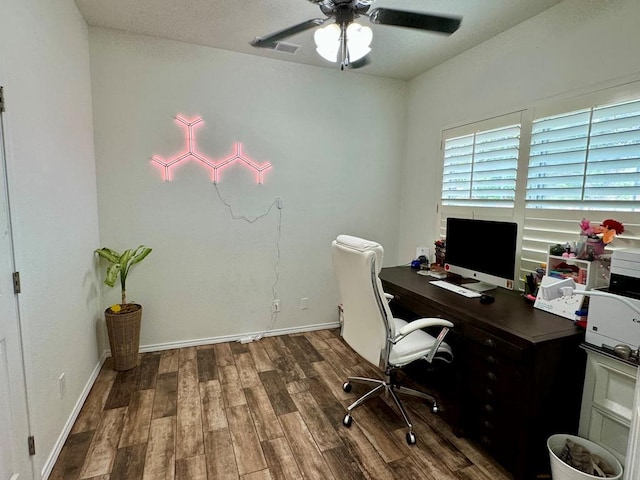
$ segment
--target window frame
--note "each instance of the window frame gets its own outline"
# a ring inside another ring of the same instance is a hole
[[[636,212],[601,210],[534,209],[526,207],[526,193],[531,136],[534,119],[635,100],[640,100],[640,80],[635,79],[624,83],[607,86],[580,94],[570,94],[547,99],[534,103],[529,107],[452,127],[444,128],[441,133],[441,157],[440,168],[444,167],[444,150],[445,140],[471,133],[479,128],[488,130],[509,124],[503,121],[513,115],[520,115],[520,142],[514,208],[506,208],[479,206],[467,207],[442,205],[442,193],[439,198],[438,211],[441,238],[446,237],[446,218],[452,216],[467,218],[479,218],[489,220],[510,220],[518,223],[518,233],[516,277],[520,280],[519,288],[523,288],[522,278],[547,260],[548,248],[550,244],[572,242],[578,241],[580,219],[586,218],[596,223],[612,217],[620,221],[626,226],[624,235],[615,239],[609,251],[624,248],[640,248],[640,215]]]

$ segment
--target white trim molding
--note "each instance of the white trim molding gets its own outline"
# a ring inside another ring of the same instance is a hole
[[[41,477],[43,480],[48,478],[56,462],[78,416],[96,380],[107,357],[106,351],[101,357],[92,372],[73,409],[51,451],[41,471]]]
[[[146,345],[140,347],[140,352],[142,353],[204,345],[236,341],[241,342],[250,342],[268,336],[277,336],[319,330],[331,329],[340,327],[339,322],[328,323],[271,330],[267,332],[256,332],[206,338],[167,343]]]

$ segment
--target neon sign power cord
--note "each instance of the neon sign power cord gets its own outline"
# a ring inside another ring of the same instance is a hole
[[[243,220],[250,224],[254,223],[260,219],[268,215],[274,207],[277,207],[278,215],[275,261],[274,270],[274,280],[271,287],[273,299],[274,303],[277,298],[277,288],[280,274],[279,267],[281,253],[280,246],[280,242],[282,230],[282,211],[283,203],[281,197],[276,197],[270,204],[265,212],[252,218],[242,215],[237,215],[233,212],[233,208],[220,192],[218,185],[215,182],[214,185],[218,198],[223,205],[227,207],[231,218],[234,220]],[[253,342],[259,340],[269,332],[273,328],[279,312],[272,309],[270,320],[265,330],[252,338]]]

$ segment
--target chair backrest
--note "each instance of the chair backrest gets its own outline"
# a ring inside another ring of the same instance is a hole
[[[342,337],[357,353],[373,364],[384,369],[388,360],[388,345],[387,338],[395,337],[395,326],[378,274],[382,265],[383,247],[378,243],[347,235],[340,235],[332,244],[332,256],[343,313]]]

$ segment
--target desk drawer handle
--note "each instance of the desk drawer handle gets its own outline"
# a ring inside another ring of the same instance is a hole
[[[495,348],[496,346],[496,344],[494,340],[490,339],[486,339],[483,343],[484,346],[491,348]]]
[[[490,413],[488,414],[492,414],[494,413],[494,409],[491,405],[487,404],[485,404],[484,407],[485,412]]]
[[[483,427],[484,425],[485,429],[489,430],[494,428],[494,426],[490,421],[486,420],[483,423]]]
[[[487,377],[490,381],[495,382],[497,380],[497,376],[492,372],[488,372],[487,375]]]
[[[486,362],[491,365],[493,365],[497,364],[497,360],[492,356],[490,355],[486,357]]]
[[[494,394],[493,390],[489,388],[487,388],[485,389],[485,393],[488,397],[492,397]]]

